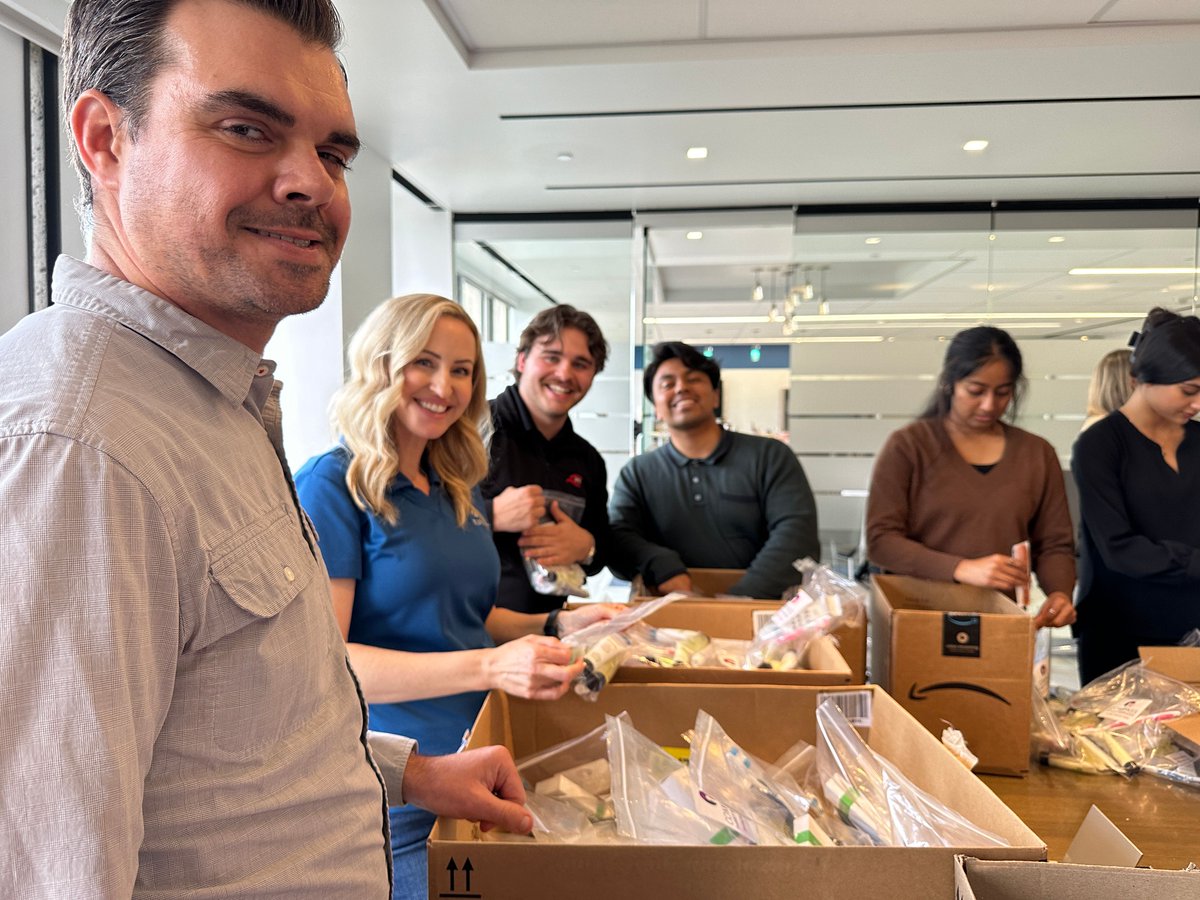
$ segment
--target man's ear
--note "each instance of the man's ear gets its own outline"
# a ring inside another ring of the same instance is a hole
[[[122,158],[128,145],[128,138],[123,111],[106,95],[97,89],[90,89],[79,96],[72,107],[70,119],[71,131],[84,166],[90,174],[95,185],[112,189],[119,183]]]
[[[518,382],[520,374],[523,374],[527,357],[527,352],[521,352],[517,354],[515,367],[518,374]]]

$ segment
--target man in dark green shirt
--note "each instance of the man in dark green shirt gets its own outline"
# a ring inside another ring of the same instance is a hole
[[[715,418],[719,400],[720,366],[682,342],[658,343],[644,373],[644,390],[670,434],[669,444],[630,460],[619,475],[609,510],[614,544],[610,566],[625,578],[640,574],[647,585],[662,592],[692,589],[689,567],[746,569],[745,574],[728,593],[759,598],[775,598],[800,579],[791,562],[802,557],[820,558],[815,501],[801,465],[788,447],[779,440],[726,431]]]

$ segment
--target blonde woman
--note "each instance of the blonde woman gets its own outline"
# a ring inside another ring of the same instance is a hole
[[[1087,404],[1087,416],[1081,429],[1085,430],[1095,423],[1123,405],[1129,398],[1133,388],[1133,381],[1130,365],[1131,349],[1121,348],[1105,354],[1097,364],[1089,384]]]
[[[300,500],[314,522],[331,580],[334,612],[369,706],[370,728],[416,738],[424,754],[454,753],[473,722],[487,690],[494,687],[527,698],[552,699],[562,695],[583,664],[570,662],[570,651],[550,633],[566,632],[611,615],[610,606],[562,612],[556,617],[523,614],[493,607],[499,579],[499,561],[474,488],[487,472],[488,459],[479,423],[486,420],[485,377],[478,331],[462,308],[449,299],[421,294],[387,300],[368,317],[350,343],[350,378],[333,400],[333,416],[342,444],[310,460],[295,476]],[[434,816],[409,806],[390,809],[396,898],[426,897],[425,841]]]

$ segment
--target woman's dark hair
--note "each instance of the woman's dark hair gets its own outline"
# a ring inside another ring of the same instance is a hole
[[[1135,332],[1130,341],[1133,351],[1130,361],[1131,372],[1137,382],[1150,384],[1174,384],[1200,377],[1200,320],[1195,316],[1182,316],[1157,306],[1147,316],[1140,332]]]
[[[944,418],[949,412],[955,384],[969,376],[984,365],[994,360],[1001,360],[1007,363],[1012,373],[1013,395],[1005,416],[1011,419],[1015,417],[1026,383],[1023,373],[1023,363],[1020,351],[1012,337],[1001,329],[989,326],[980,326],[959,332],[949,343],[935,390],[919,418]]]

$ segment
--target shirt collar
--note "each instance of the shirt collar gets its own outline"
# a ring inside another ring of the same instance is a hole
[[[519,387],[516,383],[507,387],[505,393],[509,396],[523,429],[527,432],[531,432],[543,440],[547,440],[537,427],[523,399],[519,393]],[[549,441],[554,442],[573,434],[572,423],[568,415],[559,431]]]
[[[86,310],[105,316],[141,335],[173,355],[211,384],[232,403],[242,405],[248,398],[261,408],[272,388],[275,364],[241,343],[206,324],[169,301],[81,261],[64,255],[56,261],[53,279],[53,303]],[[256,379],[260,379],[255,397],[249,398]]]
[[[677,466],[681,468],[693,462],[704,465],[715,465],[729,452],[733,439],[733,432],[722,428],[722,433],[717,445],[709,455],[702,459],[693,459],[680,452],[669,440],[665,446],[669,457]]]

